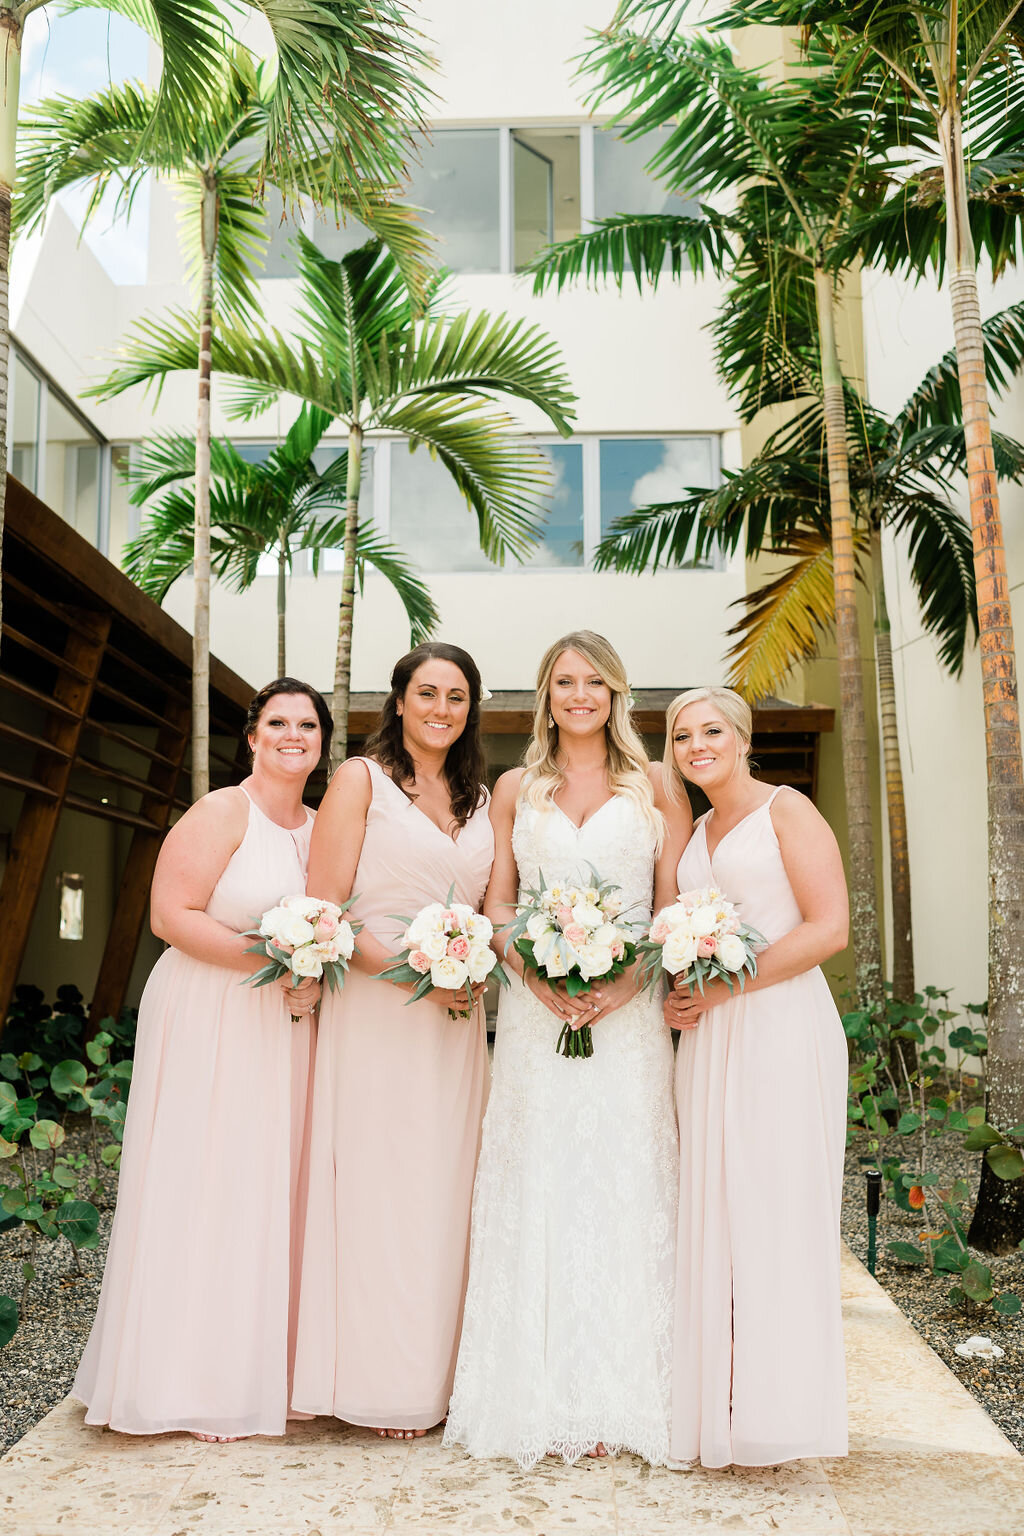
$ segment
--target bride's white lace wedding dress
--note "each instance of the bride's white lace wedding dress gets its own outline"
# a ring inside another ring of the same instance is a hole
[[[526,1468],[551,1451],[573,1462],[600,1441],[661,1463],[668,1455],[677,1161],[672,1048],[658,996],[641,995],[595,1024],[591,1059],[567,1059],[556,1053],[559,1020],[514,977],[499,1006],[492,1086],[474,1195],[469,1282],[462,1337],[445,1440],[478,1456],[508,1456]],[[633,800],[617,794],[579,828],[557,808],[542,812],[520,804],[512,841],[522,886],[591,880],[590,865],[603,879],[619,882],[630,921],[649,922],[653,887],[655,837]]]

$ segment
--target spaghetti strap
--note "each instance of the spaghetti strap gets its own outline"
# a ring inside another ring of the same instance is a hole
[[[764,802],[765,806],[770,807],[776,797],[782,789],[791,787],[786,785],[778,785],[773,791],[766,802]]]

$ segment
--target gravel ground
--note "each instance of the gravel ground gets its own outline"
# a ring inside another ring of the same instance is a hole
[[[914,1241],[925,1225],[922,1215],[902,1212],[892,1201],[884,1201],[878,1225],[878,1279],[928,1343],[985,1408],[1018,1450],[1024,1452],[1024,1315],[1010,1319],[971,1304],[969,1315],[947,1303],[952,1279],[902,1265],[884,1250],[890,1240]],[[36,1260],[37,1276],[30,1289],[26,1316],[9,1345],[0,1354],[0,1455],[10,1447],[68,1393],[94,1315],[112,1215],[110,1205],[102,1208],[100,1247],[79,1256],[83,1273],[78,1275],[71,1250],[65,1241],[38,1244]],[[855,1143],[848,1152],[842,1234],[859,1258],[867,1260],[867,1227],[861,1147]],[[943,1186],[960,1176],[977,1181],[978,1155],[964,1154],[959,1136],[934,1139],[928,1146],[928,1166],[941,1174]],[[0,1234],[0,1292],[17,1297],[22,1283],[21,1266],[29,1251],[25,1231],[20,1227]],[[1024,1300],[1024,1251],[989,1261],[997,1290],[1015,1290]],[[954,1353],[955,1344],[975,1333],[987,1334],[1005,1350],[1004,1358],[992,1362],[963,1360]],[[74,1150],[88,1149],[84,1127],[73,1128],[67,1141]],[[106,1181],[112,1188],[115,1177],[107,1171]]]
[[[976,1398],[1011,1442],[1024,1454],[1024,1313],[1005,1319],[989,1307],[968,1303],[954,1307],[947,1299],[954,1277],[905,1264],[886,1251],[886,1244],[897,1240],[916,1244],[919,1232],[942,1230],[945,1222],[931,1214],[903,1212],[892,1200],[883,1200],[876,1233],[878,1251],[876,1277],[928,1344]],[[856,1142],[848,1150],[842,1223],[843,1236],[858,1258],[867,1261],[867,1224],[864,1167],[859,1160],[865,1146]],[[950,1187],[958,1176],[968,1181],[973,1203],[980,1174],[980,1153],[964,1153],[961,1136],[954,1134],[928,1140],[927,1167],[940,1175],[940,1188]],[[1000,1258],[977,1255],[992,1271],[994,1291],[1014,1291],[1024,1302],[1024,1251],[1020,1250]],[[955,1345],[975,1334],[988,1336],[1006,1352],[1000,1360],[966,1360],[955,1354]],[[882,1156],[907,1154],[908,1141],[891,1135]],[[914,1171],[915,1164],[905,1155],[907,1171]]]

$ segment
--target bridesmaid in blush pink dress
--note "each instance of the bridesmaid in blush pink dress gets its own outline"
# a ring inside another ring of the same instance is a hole
[[[485,1026],[480,994],[437,992],[410,1004],[411,989],[373,978],[401,947],[399,914],[408,916],[448,895],[479,910],[494,858],[479,733],[480,677],[473,660],[458,647],[432,642],[418,647],[395,666],[390,694],[365,757],[349,759],[335,774],[318,816],[310,857],[309,893],[339,901],[358,895],[351,914],[364,923],[343,992],[324,996],[316,1063],[308,1204],[293,1401],[297,1411],[331,1415],[397,1438],[416,1438],[444,1418],[451,1390],[466,1285],[470,1208],[488,1080]],[[472,1017],[451,1019],[448,1010],[473,1007]]]
[[[847,943],[848,907],[841,858],[832,832],[808,799],[792,789],[772,790],[749,773],[751,718],[748,705],[729,689],[709,688],[683,693],[668,707],[665,777],[680,795],[683,778],[701,786],[713,808],[697,824],[677,870],[681,891],[715,885],[769,941],[759,956],[757,977],[734,997],[720,980],[690,998],[688,989],[673,989],[666,1000],[666,1020],[681,1031],[676,1067],[676,1095],[681,1144],[671,1443],[672,1458],[711,1467],[771,1465],[794,1458],[846,1455],[847,1427],[839,1264],[839,1223],[846,1127],[847,1051],[842,1025],[819,965]]]
[[[303,1145],[311,1083],[313,1018],[319,986],[243,985],[264,961],[244,952],[254,942],[243,933],[284,896],[303,892],[313,815],[300,799],[307,779],[330,742],[331,719],[321,696],[306,685],[284,677],[260,691],[250,708],[246,732],[253,755],[252,775],[239,787],[214,791],[192,806],[166,837],[155,871],[152,893],[152,930],[171,945],[157,962],[142,997],[117,1203],[97,1316],[72,1389],[86,1407],[86,1422],[138,1434],[188,1430],[205,1441],[284,1433],[287,1418],[304,1186]]]

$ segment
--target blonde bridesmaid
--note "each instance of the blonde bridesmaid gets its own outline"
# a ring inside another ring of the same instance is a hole
[[[301,804],[305,783],[329,744],[332,720],[321,696],[302,682],[283,677],[261,690],[250,706],[246,730],[253,770],[240,787],[213,791],[191,807],[168,834],[160,852],[152,887],[152,928],[170,947],[155,965],[142,998],[115,1218],[97,1315],[72,1391],[86,1406],[86,1422],[137,1435],[186,1430],[207,1441],[284,1433],[288,1409],[303,1189],[303,1143],[310,1092],[316,983],[254,989],[243,984],[261,964],[243,933],[284,896],[303,891],[313,814]]]
[[[666,1002],[666,1019],[681,1032],[676,1065],[676,1096],[681,1145],[671,1443],[673,1459],[712,1467],[769,1465],[797,1458],[845,1455],[848,1446],[840,1295],[840,1213],[846,1121],[847,1048],[841,1022],[819,965],[847,944],[848,902],[841,858],[833,833],[810,801],[792,788],[772,789],[750,774],[751,716],[748,705],[728,688],[704,688],[679,695],[667,710],[665,770],[668,791],[681,799],[684,779],[700,787],[711,803],[678,864],[680,890],[714,885],[739,905],[742,918],[766,936],[756,978],[734,997],[724,982],[710,983],[703,994],[673,989]]]
[[[309,893],[341,901],[356,893],[353,915],[365,923],[343,992],[325,997],[318,1046],[311,1141],[310,1186],[293,1403],[298,1411],[330,1415],[396,1438],[416,1438],[444,1418],[450,1395],[465,1292],[470,1209],[488,1077],[484,1016],[478,993],[438,991],[411,1004],[411,989],[373,978],[401,947],[398,914],[409,916],[454,889],[454,898],[479,910],[494,856],[480,737],[481,680],[473,659],[458,647],[428,641],[395,664],[388,699],[364,756],[346,761],[335,774],[318,816],[309,869]],[[449,1009],[471,1009],[471,1018],[449,1018]]]

